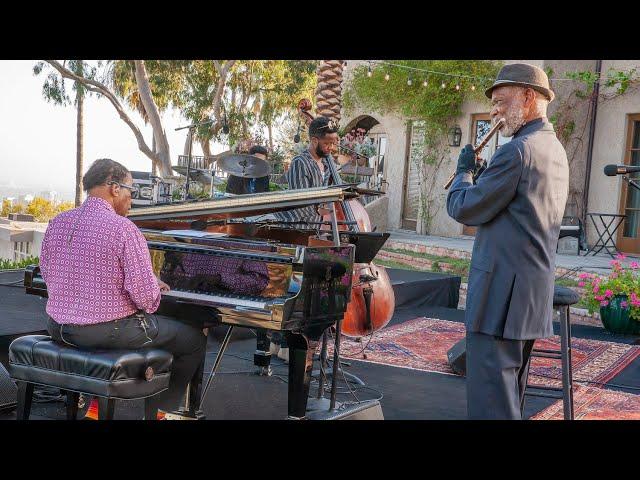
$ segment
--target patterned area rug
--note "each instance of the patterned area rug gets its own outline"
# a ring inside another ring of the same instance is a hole
[[[462,323],[424,317],[408,321],[382,330],[374,334],[365,351],[366,359],[361,352],[368,341],[366,337],[361,344],[345,337],[341,342],[341,356],[355,360],[447,374],[454,374],[447,361],[447,352],[454,344],[465,336],[465,327]],[[594,382],[601,385],[611,379],[636,358],[640,353],[640,346],[573,338],[572,343],[573,382]],[[532,359],[529,380],[531,385],[560,386],[561,372],[560,360],[536,357]],[[559,349],[559,337],[555,336],[537,341],[534,347],[548,349]]]
[[[640,420],[640,395],[637,395],[590,386],[583,386],[577,385],[574,391],[574,412],[576,420]],[[564,419],[562,401],[558,401],[532,417],[531,420],[560,420]]]

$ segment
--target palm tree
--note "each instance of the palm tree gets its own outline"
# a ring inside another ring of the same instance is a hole
[[[78,82],[73,82],[73,89],[75,92],[75,97],[72,102],[65,89],[64,80],[54,73],[50,73],[47,77],[43,86],[43,95],[46,100],[52,102],[57,105],[66,106],[72,103],[76,106],[77,112],[77,121],[76,142],[77,146],[76,163],[75,205],[79,206],[82,200],[83,149],[84,107],[84,98],[87,92],[83,85]],[[89,66],[82,60],[70,60],[68,63],[70,70],[77,75],[91,77],[95,76],[95,68]],[[34,67],[33,71],[35,75],[39,75],[42,71],[44,66],[44,62],[38,62]]]
[[[340,115],[342,99],[342,86],[344,65],[342,60],[321,60],[317,70],[317,85],[315,93],[316,97],[316,114],[328,117],[336,122],[340,122]]]

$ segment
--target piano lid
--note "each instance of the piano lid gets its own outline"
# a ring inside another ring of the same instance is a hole
[[[278,191],[235,196],[230,198],[225,198],[201,201],[193,201],[174,203],[166,205],[138,208],[132,209],[127,216],[131,221],[161,219],[186,217],[191,218],[205,217],[209,219],[222,219],[241,218],[270,213],[329,202],[340,201],[358,196],[351,185],[341,185],[306,189]]]

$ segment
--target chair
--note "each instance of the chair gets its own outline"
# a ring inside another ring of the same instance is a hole
[[[596,231],[598,235],[598,238],[594,244],[585,254],[585,256],[592,252],[595,257],[604,248],[613,259],[615,255],[608,249],[612,249],[615,253],[619,252],[615,243],[614,236],[617,230],[625,219],[627,215],[619,214],[612,214],[591,212],[587,214],[591,219]],[[601,231],[595,219],[598,219],[602,229]],[[596,250],[599,246],[600,248]]]
[[[569,216],[565,216],[562,220],[559,236],[559,240],[565,237],[573,237],[578,240],[577,244],[577,248],[576,255],[580,255],[580,249],[582,241],[583,231],[584,233],[583,226],[581,220],[577,217]],[[555,251],[558,252],[558,246]]]
[[[139,350],[86,350],[72,347],[54,342],[51,337],[44,335],[30,335],[16,338],[9,346],[9,373],[18,385],[17,420],[28,420],[30,413],[34,384],[44,385],[61,389],[67,395],[67,419],[75,420],[77,415],[79,393],[99,397],[99,419],[113,420],[115,399],[145,399],[145,420],[156,419],[157,409],[153,408],[149,398],[168,388],[173,358],[171,353],[159,349]]]
[[[568,288],[556,285],[554,291],[553,308],[559,314],[560,338],[560,350],[540,349],[533,348],[531,357],[543,357],[561,360],[562,370],[562,387],[540,386],[526,385],[525,395],[552,398],[561,398],[563,401],[564,420],[574,420],[573,387],[573,383],[571,357],[571,341],[570,306],[578,302],[580,297],[576,292]],[[559,396],[557,392],[562,392]]]

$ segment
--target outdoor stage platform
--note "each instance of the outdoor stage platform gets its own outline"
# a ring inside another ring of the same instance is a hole
[[[446,350],[464,335],[464,311],[456,310],[460,278],[445,274],[388,269],[398,302],[394,317],[386,328],[361,342],[343,338],[342,359],[350,364],[343,369],[366,382],[365,387],[350,386],[350,392],[342,378],[338,383],[338,402],[380,398],[385,420],[417,420],[466,419],[465,379],[453,373],[446,362]],[[640,345],[636,345],[637,336],[612,335],[597,327],[574,325],[574,377],[576,389],[576,418],[640,418]],[[207,419],[284,419],[286,415],[288,366],[279,358],[272,358],[273,376],[255,376],[253,362],[256,341],[252,330],[237,328],[203,406]],[[44,300],[24,293],[24,288],[0,286],[0,332],[3,336],[0,346],[0,358],[6,363],[7,339],[43,329],[45,324]],[[558,400],[527,397],[525,416],[535,418],[558,418],[562,413]],[[32,419],[65,419],[64,401],[33,404]],[[558,366],[545,362],[532,366],[531,376],[537,382],[553,384],[559,376]],[[116,403],[116,419],[140,419],[143,415],[143,401],[122,401]],[[206,361],[207,371],[212,366],[225,326],[210,330]],[[15,412],[0,412],[0,419],[15,419]],[[366,358],[360,353],[366,345]],[[314,381],[311,394],[318,386]]]

